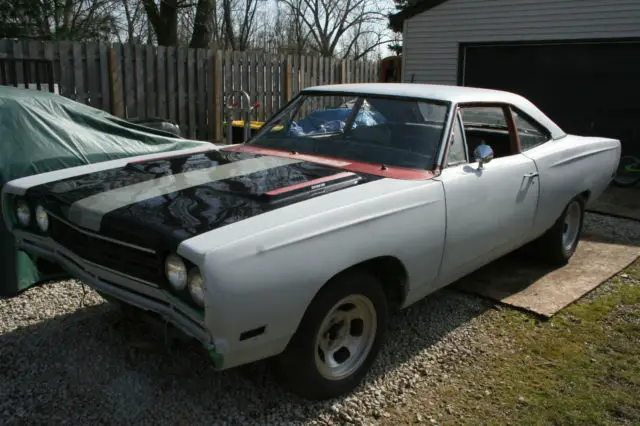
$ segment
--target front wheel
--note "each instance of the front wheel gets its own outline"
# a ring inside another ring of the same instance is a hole
[[[561,215],[556,222],[537,242],[538,253],[551,263],[561,266],[566,264],[576,251],[582,231],[584,218],[584,199],[579,196],[571,200]]]
[[[284,352],[275,360],[277,373],[285,386],[304,398],[318,400],[336,397],[352,391],[362,380],[374,361],[384,340],[388,316],[388,304],[381,284],[375,277],[363,271],[352,271],[337,277],[325,286],[314,299],[306,312],[298,329]]]

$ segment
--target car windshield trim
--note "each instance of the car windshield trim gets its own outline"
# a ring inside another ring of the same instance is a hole
[[[349,161],[365,162],[387,166],[432,171],[437,169],[437,159],[447,132],[452,102],[421,97],[370,94],[361,92],[303,90],[262,126],[256,134],[247,144],[277,150],[298,152],[308,155],[317,155]],[[409,116],[406,121],[393,114],[395,106],[406,108]],[[323,117],[321,112],[339,110],[342,118],[330,120]],[[320,113],[320,119],[324,120],[318,127],[323,131],[309,130],[309,121],[318,120],[316,113]],[[362,112],[377,116],[372,124],[362,124]],[[371,139],[367,132],[371,132],[377,137],[385,136],[389,142],[381,143]],[[402,126],[413,129],[414,135],[405,135],[399,131]],[[334,101],[317,108],[315,102],[325,103],[324,99]],[[337,127],[324,126],[330,121],[337,122]],[[392,136],[383,133],[392,129],[397,133]],[[307,127],[299,128],[303,121]],[[340,103],[335,104],[336,97]],[[354,98],[347,100],[338,98]]]

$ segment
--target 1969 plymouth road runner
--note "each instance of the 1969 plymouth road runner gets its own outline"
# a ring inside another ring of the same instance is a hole
[[[266,123],[250,142],[148,155],[64,169],[10,181],[3,188],[3,214],[22,250],[53,260],[100,293],[161,316],[203,344],[220,370],[270,357],[280,377],[296,394],[315,399],[334,397],[352,390],[369,370],[385,338],[385,329],[391,310],[404,308],[493,260],[529,243],[551,262],[561,265],[569,261],[580,239],[584,210],[603,192],[615,174],[622,146],[616,139],[568,135],[527,99],[507,92],[463,87],[411,84],[351,84],[306,88]]]

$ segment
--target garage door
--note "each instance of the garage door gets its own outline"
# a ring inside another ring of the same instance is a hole
[[[461,49],[462,57],[459,84],[468,86],[485,87],[511,91],[523,95],[536,104],[568,133],[587,135],[615,137],[622,141],[624,152],[640,156],[640,41],[615,41],[514,44],[486,45],[463,45]]]

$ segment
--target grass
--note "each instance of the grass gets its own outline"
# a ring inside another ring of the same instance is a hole
[[[640,424],[640,261],[636,261],[633,265],[604,284],[598,291],[566,309],[549,321],[542,321],[527,314],[512,310],[500,310],[492,313],[485,354],[456,374],[456,380],[443,382],[422,397],[439,400],[437,422],[443,424],[580,424]],[[429,402],[422,400],[396,411],[390,423],[413,423]],[[425,414],[424,419],[435,417]]]

